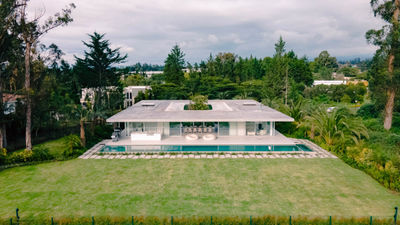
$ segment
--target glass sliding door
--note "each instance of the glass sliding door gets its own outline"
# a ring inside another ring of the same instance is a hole
[[[219,122],[219,127],[218,132],[219,136],[229,136],[229,122]]]
[[[171,122],[169,123],[170,129],[169,127],[170,136],[181,136],[181,123],[179,122]]]
[[[246,135],[249,136],[255,136],[256,134],[256,123],[254,122],[246,122]]]

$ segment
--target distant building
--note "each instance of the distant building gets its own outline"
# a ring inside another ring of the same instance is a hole
[[[143,92],[148,89],[152,89],[151,88],[150,86],[129,86],[124,88],[124,107],[126,108],[133,105],[135,102],[135,98],[141,90]]]
[[[81,96],[80,101],[81,105],[86,105],[87,101],[91,102],[93,105],[96,91],[98,91],[98,88],[82,88],[81,91]],[[107,89],[105,90],[110,91],[114,91],[118,88],[114,86],[109,86],[105,88]]]
[[[16,112],[16,105],[18,101],[19,100],[23,98],[23,96],[21,95],[17,95],[5,93],[3,93],[2,99],[3,97],[4,110],[4,114],[7,115],[11,114]]]
[[[152,75],[158,74],[162,74],[164,72],[162,71],[142,71],[144,72],[139,72],[140,75],[141,73],[142,74],[147,77],[150,78],[151,78]],[[136,71],[132,71],[128,73],[130,74],[129,75],[139,74],[137,73]]]
[[[340,85],[348,83],[344,80],[315,80],[313,84],[313,86],[320,85]]]

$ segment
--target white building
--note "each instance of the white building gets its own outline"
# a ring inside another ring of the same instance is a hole
[[[313,84],[314,86],[319,85],[340,85],[348,83],[344,80],[315,80]]]
[[[148,89],[152,89],[151,88],[150,86],[129,86],[124,88],[124,107],[126,108],[133,105],[135,102],[135,98],[141,90],[143,92]]]
[[[119,140],[109,141],[105,144],[105,151],[221,151],[253,151],[257,152],[274,151],[308,151],[299,148],[295,142],[276,131],[275,122],[293,122],[294,119],[282,113],[253,100],[208,100],[209,110],[188,110],[189,100],[143,100],[107,119],[108,123],[117,123],[123,128]]]
[[[86,105],[87,100],[93,104],[94,103],[95,93],[100,89],[96,88],[82,88],[81,91],[81,96],[80,101],[81,105]],[[117,90],[117,87],[113,86],[109,86],[105,88],[107,89],[105,90],[109,91],[113,91]]]

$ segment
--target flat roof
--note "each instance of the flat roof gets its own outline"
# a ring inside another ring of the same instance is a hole
[[[280,112],[253,100],[209,100],[208,104],[212,106],[212,110],[184,110],[184,106],[190,103],[190,100],[143,100],[107,119],[107,122],[233,122],[256,121],[292,122],[294,121],[294,119]]]

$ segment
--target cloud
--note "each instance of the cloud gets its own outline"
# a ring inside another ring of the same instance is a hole
[[[99,0],[95,2],[88,0],[74,1],[77,7],[73,14],[74,22],[65,27],[54,29],[41,39],[46,44],[55,43],[68,55],[82,55],[85,48],[81,40],[88,41],[88,35],[94,32],[106,33],[106,37],[115,46],[120,47],[123,52],[129,55],[127,64],[132,64],[136,62],[162,63],[174,44],[178,43],[186,54],[186,59],[191,62],[197,62],[206,59],[210,53],[215,54],[219,52],[231,52],[243,56],[251,56],[263,57],[273,55],[275,43],[281,35],[287,43],[287,50],[293,49],[300,56],[306,55],[310,58],[317,56],[321,50],[326,50],[338,57],[356,56],[360,55],[371,56],[376,49],[366,43],[364,35],[367,30],[381,26],[381,22],[373,17],[368,1],[362,0],[304,0],[300,1],[292,0],[160,0],[121,0],[117,1]],[[74,0],[30,0],[29,13],[33,14],[45,6],[46,16],[54,14]]]

